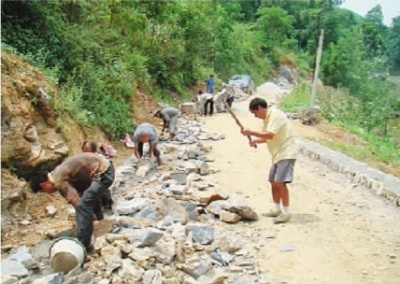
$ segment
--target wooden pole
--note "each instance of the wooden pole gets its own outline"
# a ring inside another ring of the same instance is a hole
[[[310,103],[310,107],[314,107],[315,106],[316,92],[317,86],[318,76],[320,65],[321,58],[322,54],[322,49],[324,33],[324,31],[322,28],[319,40],[319,44],[317,54],[316,66],[315,69],[313,82],[311,96]]]
[[[234,119],[237,125],[242,129],[244,128],[244,127],[235,114],[231,109],[225,100],[223,100],[223,105],[224,103],[225,107],[230,114]],[[247,136],[250,143],[251,141],[252,143],[252,140],[250,136]],[[252,146],[255,148],[257,148],[257,145]]]

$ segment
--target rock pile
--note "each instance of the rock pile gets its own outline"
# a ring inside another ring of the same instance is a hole
[[[156,167],[151,160],[142,160],[139,164],[132,155],[123,165],[117,169],[116,180],[112,188],[112,193],[115,203],[112,214],[107,215],[106,220],[99,221],[95,228],[94,253],[82,267],[78,267],[65,275],[53,271],[49,263],[47,252],[53,240],[45,240],[29,250],[21,247],[11,252],[8,258],[2,261],[2,283],[102,283],[142,283],[146,284],[169,283],[266,283],[254,260],[254,256],[262,244],[258,240],[270,238],[264,233],[251,227],[249,222],[258,220],[257,213],[249,207],[241,196],[229,194],[229,191],[209,182],[206,178],[216,172],[210,165],[213,159],[208,156],[212,151],[212,147],[201,140],[222,140],[224,135],[217,133],[208,134],[200,122],[181,119],[178,133],[173,141],[160,143],[159,148],[167,165],[160,168]],[[96,228],[102,223],[110,224],[105,232],[101,233]],[[16,257],[22,251],[25,257],[21,259]]]

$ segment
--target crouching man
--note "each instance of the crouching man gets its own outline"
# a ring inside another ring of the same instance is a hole
[[[112,151],[106,151],[105,146],[104,148],[105,143],[101,143],[99,147],[98,146],[96,142],[90,141],[84,141],[81,148],[82,152],[86,152],[97,153],[103,155],[108,159],[114,157],[113,153],[116,153],[116,150],[111,146],[107,144],[107,146],[111,147]],[[111,191],[107,189],[104,193],[101,198],[101,203],[104,209],[108,209],[111,210],[114,202],[113,202],[111,194]]]
[[[82,153],[68,158],[52,172],[39,172],[33,175],[30,181],[31,188],[35,193],[39,191],[47,193],[52,193],[57,191],[76,209],[76,218],[77,238],[85,247],[88,252],[92,252],[92,248],[90,244],[93,231],[93,217],[95,214],[98,220],[103,219],[103,215],[101,203],[101,198],[105,191],[113,184],[115,177],[115,170],[112,162],[102,155],[94,153]]]
[[[162,134],[164,134],[164,132],[168,127],[169,135],[169,140],[172,141],[175,135],[176,130],[178,121],[179,114],[180,114],[179,110],[173,107],[166,107],[164,108],[156,111],[154,115],[155,117],[163,119],[163,123]]]
[[[142,123],[137,126],[134,132],[133,140],[134,148],[134,154],[139,162],[144,156],[144,143],[148,143],[149,147],[148,154],[150,159],[152,159],[153,154],[157,160],[158,166],[162,166],[162,160],[160,155],[160,151],[157,148],[158,139],[157,135],[157,131],[154,125],[147,123]]]

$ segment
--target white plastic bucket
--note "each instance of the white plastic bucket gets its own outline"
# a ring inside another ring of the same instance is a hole
[[[51,266],[55,272],[64,272],[65,275],[74,268],[83,264],[85,259],[86,251],[84,247],[77,239],[67,237],[56,239],[52,245],[49,250],[49,257]]]

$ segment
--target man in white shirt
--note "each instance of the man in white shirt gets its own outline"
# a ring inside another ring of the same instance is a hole
[[[199,101],[201,113],[206,116],[208,112],[208,108],[209,110],[209,114],[211,117],[213,113],[214,105],[213,94],[209,93],[204,93],[201,91],[199,91],[198,99]]]

